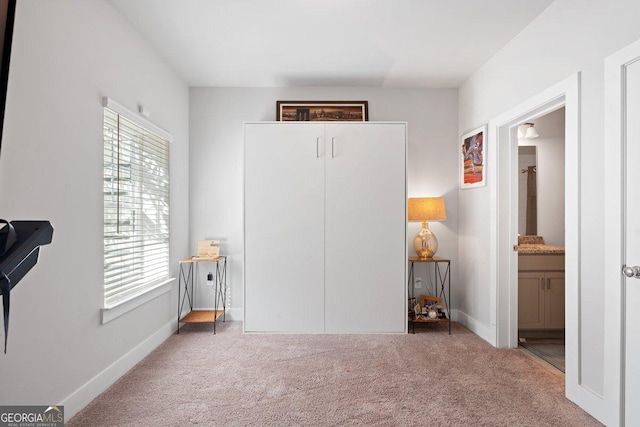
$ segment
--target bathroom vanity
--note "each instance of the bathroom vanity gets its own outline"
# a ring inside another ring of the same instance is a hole
[[[565,260],[564,247],[549,245],[545,245],[541,239],[536,243],[519,243],[518,249],[518,330],[561,330],[565,328]]]

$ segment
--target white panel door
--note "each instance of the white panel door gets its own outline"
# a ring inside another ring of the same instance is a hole
[[[406,204],[406,125],[399,123],[351,124],[328,124],[326,130],[326,179],[325,322],[325,332],[404,332],[406,328]]]
[[[245,223],[244,235],[245,243],[244,275],[245,283],[245,308],[244,331],[311,332],[322,332],[324,327],[324,156],[324,125],[304,123],[297,124],[249,123],[245,125],[245,203],[244,207]]]
[[[626,244],[624,262],[630,266],[640,266],[640,88],[640,57],[636,61],[627,66],[626,73],[626,109],[625,114],[626,148],[625,161],[626,159],[625,193],[624,198],[626,207],[624,240]],[[624,363],[625,375],[624,380],[625,426],[640,426],[640,405],[637,404],[640,391],[640,277],[625,278],[623,286],[624,314]]]

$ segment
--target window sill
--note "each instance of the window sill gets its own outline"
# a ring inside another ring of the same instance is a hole
[[[173,278],[170,278],[143,293],[112,307],[101,309],[101,323],[105,324],[138,307],[172,290],[170,285],[177,279]]]

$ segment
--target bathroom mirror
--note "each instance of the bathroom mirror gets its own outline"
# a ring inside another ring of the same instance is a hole
[[[519,235],[537,235],[537,153],[536,146],[525,146],[523,145],[518,147],[518,172],[519,178],[518,231]]]

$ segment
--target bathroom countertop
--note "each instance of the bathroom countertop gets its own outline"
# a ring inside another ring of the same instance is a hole
[[[565,254],[565,247],[561,246],[542,244],[518,244],[518,253],[523,255],[536,254]]]
[[[525,244],[529,244],[544,245],[544,240],[542,236],[532,235],[519,235],[518,238],[518,244],[520,245]]]

